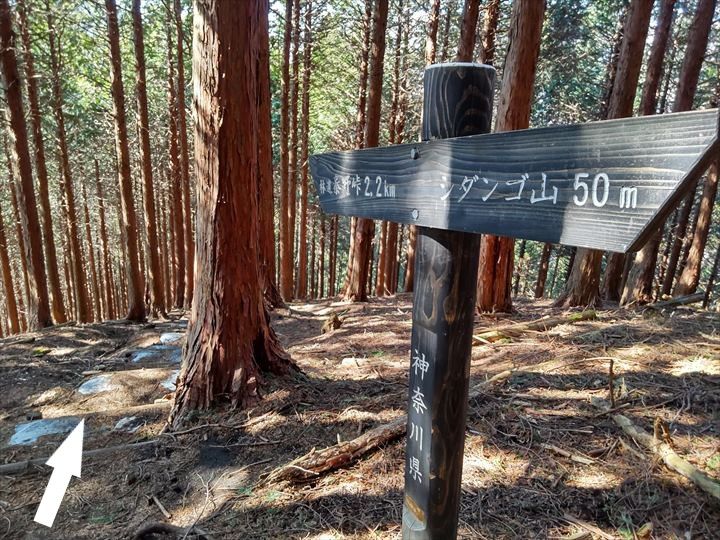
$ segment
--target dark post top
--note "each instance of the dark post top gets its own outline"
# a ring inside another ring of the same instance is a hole
[[[403,524],[403,540],[447,540],[456,536],[461,484],[469,375],[480,237],[473,233],[418,227],[417,234],[414,307],[410,365]],[[488,66],[465,63],[436,65],[425,70],[422,137],[430,139],[482,133],[490,130],[495,70]]]

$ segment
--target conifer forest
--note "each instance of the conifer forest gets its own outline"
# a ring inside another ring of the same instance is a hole
[[[668,540],[720,539],[720,34],[718,0],[0,0],[0,358],[0,539],[169,539],[445,540],[461,539]]]

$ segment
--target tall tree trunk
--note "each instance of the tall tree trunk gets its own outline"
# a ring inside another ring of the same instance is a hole
[[[543,249],[540,260],[539,268],[534,293],[536,299],[543,298],[545,291],[545,286],[547,278],[550,259],[553,246],[549,243],[544,243]]]
[[[53,109],[57,130],[58,159],[62,189],[65,195],[65,212],[69,237],[71,272],[76,302],[76,317],[79,322],[90,322],[93,318],[87,286],[86,272],[83,267],[85,259],[83,253],[78,223],[74,187],[74,181],[70,164],[63,106],[63,97],[60,68],[61,58],[61,45],[55,33],[56,25],[49,3],[47,3],[47,20],[50,31],[48,35],[52,82]]]
[[[70,312],[75,314],[76,310],[75,299],[73,288],[68,251],[66,249],[64,259],[64,274],[67,296],[69,303]]]
[[[664,74],[663,76],[664,80],[657,108],[657,112],[664,113],[668,111],[668,97],[670,85],[673,78],[673,74],[678,51],[679,49],[677,36],[675,36],[672,43],[670,45],[670,55],[668,61],[664,67]]]
[[[20,215],[23,232],[26,238],[23,256],[27,263],[30,292],[26,314],[28,328],[32,331],[52,325],[42,243],[41,230],[34,190],[32,171],[19,74],[15,52],[15,37],[12,27],[12,16],[8,0],[0,0],[0,60],[6,88],[6,114],[13,155],[18,173],[19,188],[18,193]]]
[[[561,250],[558,249],[555,254],[553,269],[552,278],[549,291],[548,296],[552,297],[555,287],[557,279],[559,262],[561,253]]]
[[[654,0],[633,0],[629,9],[626,29],[620,52],[617,69],[617,74],[608,108],[608,118],[613,119],[632,116],[633,108],[643,56]],[[608,257],[608,263],[604,273],[604,278],[602,286],[602,293],[605,298],[611,301],[619,301],[621,296],[622,277],[626,259],[625,253],[610,253]]]
[[[513,293],[515,297],[519,294],[519,288],[521,276],[521,269],[523,264],[523,260],[526,250],[527,241],[523,238],[520,243],[520,247],[518,257],[518,262],[516,266],[514,282],[513,289]]]
[[[693,104],[702,65],[706,52],[716,4],[716,0],[699,0],[690,30],[673,111],[678,112],[690,110]],[[677,268],[694,199],[695,189],[694,186],[689,192],[681,208],[675,231],[675,236],[669,256],[667,268],[662,286],[662,294],[670,294]]]
[[[529,124],[536,68],[539,54],[545,8],[545,1],[531,0],[514,0],[510,32],[510,41],[503,78],[502,91],[499,102],[495,131],[500,132],[527,128]],[[480,312],[509,312],[512,308],[511,282],[514,268],[514,240],[510,238],[484,235],[481,243],[480,266],[478,276],[477,299],[477,307]]]
[[[483,26],[481,56],[480,62],[489,65],[493,65],[495,60],[496,35],[499,16],[500,0],[488,0],[486,7]]]
[[[28,19],[28,10],[25,4],[25,0],[17,0],[19,20],[19,25],[23,48],[23,57],[27,82],[28,100],[34,143],[36,169],[41,212],[45,259],[47,267],[47,275],[50,291],[53,320],[57,323],[66,323],[67,317],[60,282],[53,228],[52,217],[49,196],[49,186],[45,155],[45,149],[42,128],[42,119],[39,106],[37,79],[34,67],[34,58],[31,51],[31,44]]]
[[[171,210],[173,238],[173,247],[174,303],[175,308],[184,308],[185,304],[186,278],[186,265],[193,263],[186,258],[186,246],[184,242],[184,227],[182,195],[182,177],[179,153],[178,134],[178,110],[180,105],[177,98],[174,71],[175,63],[173,59],[173,41],[169,30],[167,34],[168,56],[168,83],[169,135],[168,148],[170,156],[170,185],[172,200]]]
[[[290,94],[290,48],[292,36],[292,22],[293,6],[298,0],[286,0],[283,48],[283,57],[281,81],[280,126],[280,259],[280,288],[282,297],[286,300],[291,300],[293,291],[292,270],[293,263],[292,256],[292,250],[294,239],[290,236],[289,215],[289,136],[290,130],[289,122]]]
[[[301,124],[300,128],[301,136],[300,151],[301,157],[300,161],[301,165],[300,190],[301,194],[300,209],[300,216],[299,247],[298,252],[299,260],[296,287],[296,296],[302,299],[307,297],[308,264],[307,243],[308,190],[308,155],[309,133],[310,86],[312,51],[312,0],[307,0],[306,6],[303,36],[303,66],[302,87]]]
[[[465,0],[460,30],[460,35],[457,53],[456,57],[456,61],[463,62],[467,62],[471,61],[474,53],[477,24],[479,12],[479,0]]]
[[[95,320],[102,320],[100,304],[100,290],[96,266],[94,246],[91,229],[90,212],[89,214],[88,202],[85,184],[82,184],[82,195],[83,199],[85,235],[88,248],[88,263],[90,267],[91,287],[92,285],[93,312],[95,316]]]
[[[442,45],[440,62],[445,62],[448,58],[450,53],[449,49],[450,29],[456,14],[456,10],[457,0],[448,0],[447,4],[442,37]]]
[[[97,197],[102,257],[103,261],[102,264],[104,276],[105,292],[105,302],[106,308],[105,319],[116,319],[117,313],[115,302],[113,295],[114,283],[114,279],[110,254],[108,234],[105,213],[105,200],[100,177],[98,160],[94,159],[95,171],[96,191]]]
[[[298,107],[300,100],[300,69],[300,59],[299,51],[301,31],[300,27],[301,11],[301,0],[296,0],[293,9],[293,25],[291,55],[291,64],[292,70],[290,84],[289,120],[290,128],[289,134],[288,163],[288,234],[290,242],[290,275],[291,289],[289,299],[293,299],[296,271],[295,265],[297,221],[298,156],[298,137],[299,133],[298,116]]]
[[[358,105],[355,136],[355,148],[363,148],[365,145],[365,132],[367,120],[367,91],[369,71],[369,62],[371,35],[371,29],[373,10],[373,0],[365,0],[363,23],[363,34],[361,48],[358,99]],[[355,264],[354,257],[356,253],[355,242],[357,227],[357,218],[353,216],[350,220],[350,240],[349,244],[348,271],[346,275],[345,281],[342,286],[343,291],[348,288],[350,274],[349,269],[354,267]]]
[[[617,69],[620,56],[620,52],[624,39],[625,27],[630,7],[629,3],[624,7],[615,32],[612,43],[613,44],[610,56],[606,67],[603,88],[603,93],[600,105],[599,118],[603,120],[608,118],[609,107],[613,91],[617,77]]]
[[[439,11],[441,3],[437,0],[432,5],[428,27],[428,33],[426,39],[426,51],[425,62],[426,66],[435,64],[437,55],[437,32],[440,15]],[[416,244],[416,229],[414,225],[410,225],[408,235],[407,256],[404,279],[404,292],[412,292],[414,285],[414,275]],[[449,14],[447,15],[444,33],[444,44],[442,52],[443,60],[444,61],[446,54],[448,35]]]
[[[14,285],[10,262],[9,247],[5,230],[1,204],[0,207],[0,270],[2,273],[2,278],[5,295],[5,299],[10,333],[15,334],[20,333],[20,323]]]
[[[389,122],[389,144],[399,144],[403,141],[404,119],[405,112],[402,105],[404,94],[401,71],[404,58],[402,46],[407,32],[403,29],[406,24],[406,16],[403,6],[403,0],[398,0],[398,21],[394,51],[392,101]],[[393,222],[384,222],[381,246],[382,250],[378,265],[378,277],[376,291],[378,295],[394,294],[397,289],[397,281],[393,279],[397,262],[398,224]]]
[[[367,120],[365,128],[365,147],[376,147],[379,141],[385,45],[385,37],[388,15],[388,0],[375,0],[372,19],[372,35],[370,51],[367,114]],[[349,261],[345,288],[343,296],[346,300],[357,301],[367,301],[367,294],[368,271],[370,264],[375,225],[371,219],[357,218]]]
[[[371,285],[374,284],[375,292],[376,296],[384,296],[385,294],[383,279],[381,277],[381,269],[384,269],[387,252],[387,242],[388,222],[383,220],[380,224],[380,230],[378,248],[378,267],[377,278],[373,283],[372,277],[370,280]]]
[[[257,160],[258,154],[257,59],[261,53],[255,30],[263,19],[259,12],[269,10],[267,1],[231,3],[220,0],[195,0],[193,56],[195,119],[195,150],[198,204],[197,280],[182,371],[178,379],[176,397],[170,417],[171,424],[177,426],[191,410],[208,408],[226,398],[233,406],[244,405],[257,396],[262,371],[285,373],[292,364],[280,345],[270,325],[264,305],[263,281],[258,243],[258,204],[255,195],[259,188]]]
[[[631,115],[641,66],[644,47],[648,31],[653,0],[633,0],[627,11],[614,82],[607,106],[607,118],[623,118]],[[602,253],[583,248],[577,250],[575,262],[566,286],[566,291],[558,300],[557,305],[579,306],[596,305],[601,302],[599,285],[602,260]],[[615,301],[619,300],[625,259],[624,254],[610,254],[602,289],[607,299]]]
[[[261,261],[261,268],[264,281],[263,288],[265,297],[271,307],[277,307],[285,305],[275,280],[276,269],[275,256],[274,203],[274,189],[272,143],[272,124],[271,117],[272,101],[270,83],[270,61],[268,15],[266,11],[260,10],[260,22],[256,28],[259,50],[257,72],[258,96],[258,175],[259,187],[258,191],[259,219],[259,246]]]
[[[317,225],[316,216],[316,212],[313,211],[311,215],[310,251],[311,251],[309,262],[310,270],[310,298],[316,298],[317,294],[316,273],[315,261],[316,257],[316,244],[315,240]],[[306,295],[307,297],[307,290]]]
[[[662,0],[660,12],[653,39],[650,55],[647,64],[647,69],[642,91],[640,109],[641,115],[647,116],[655,114],[657,103],[659,86],[660,86],[663,63],[666,53],[670,35],[676,0]]]
[[[339,229],[339,217],[336,215],[331,218],[331,236],[330,257],[328,285],[328,296],[332,297],[336,295],[337,269],[338,239]]]
[[[365,0],[363,23],[363,31],[361,49],[357,116],[356,120],[355,143],[355,148],[363,148],[365,145],[365,131],[367,116],[367,91],[369,71],[369,64],[371,29],[373,6],[373,0]]]
[[[152,316],[165,315],[165,311],[163,277],[160,265],[160,252],[157,231],[157,218],[156,213],[149,126],[146,81],[144,38],[141,11],[141,0],[133,0],[132,6],[133,28],[135,50],[136,86],[137,102],[140,142],[140,154],[143,188],[143,197],[145,217],[145,228],[147,236],[147,252],[149,259],[147,264],[150,298],[150,307]],[[185,144],[185,155],[188,148]],[[178,48],[182,52],[182,44]],[[181,58],[178,65],[182,65]],[[188,172],[186,166],[184,172]]]
[[[125,101],[122,74],[118,21],[115,0],[105,0],[108,26],[108,36],[110,47],[111,79],[111,90],[113,101],[113,108],[118,168],[118,177],[120,190],[122,226],[121,235],[124,239],[127,252],[126,268],[128,295],[128,307],[127,320],[140,321],[145,320],[144,289],[139,269],[139,253],[137,241],[137,220],[133,197],[125,109]]]
[[[10,154],[6,145],[6,161],[9,173],[9,188],[11,203],[13,214],[13,222],[15,226],[15,234],[18,246],[18,255],[23,283],[23,293],[21,296],[21,303],[23,298],[26,303],[31,294],[30,285],[30,278],[28,268],[28,262],[26,257],[22,256],[26,251],[26,236],[23,231],[22,219],[20,214],[19,199],[20,186],[16,177]],[[24,309],[21,309],[21,313],[25,313]]]
[[[437,45],[437,37],[440,14],[440,0],[432,0],[428,18],[428,27],[426,39],[425,56],[425,65],[435,64]]]
[[[643,87],[640,109],[642,115],[651,115],[655,114],[663,64],[668,45],[676,0],[663,0],[660,13],[653,40],[650,56],[648,61],[646,77]],[[621,299],[621,304],[636,303],[646,303],[651,301],[652,284],[662,232],[662,224],[653,236],[636,255],[626,281]]]
[[[177,126],[180,156],[180,166],[182,185],[182,193],[184,226],[185,266],[185,281],[184,304],[187,309],[191,306],[194,287],[194,249],[190,183],[189,176],[189,156],[187,139],[185,87],[184,48],[183,29],[180,0],[174,0],[174,19],[176,32],[177,88],[177,114],[178,122]]]
[[[171,290],[172,278],[172,250],[171,227],[169,215],[169,196],[166,196],[165,190],[160,185],[158,192],[159,207],[161,208],[162,232],[161,236],[163,265],[162,263],[165,305],[168,306],[172,305],[172,294]]]
[[[319,257],[319,274],[318,297],[323,299],[325,288],[325,262],[326,228],[326,223],[325,214],[321,212],[320,217]]]
[[[681,296],[691,294],[695,292],[699,283],[701,266],[710,227],[714,205],[718,189],[718,162],[716,161],[711,167],[706,178],[699,208],[698,218],[688,257],[674,291],[674,296]]]

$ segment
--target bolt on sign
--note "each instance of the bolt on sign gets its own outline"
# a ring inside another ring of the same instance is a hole
[[[494,68],[469,62],[432,65],[425,70],[422,137],[424,142],[316,155],[309,160],[321,207],[327,213],[390,221],[418,226],[410,368],[403,527],[404,539],[447,539],[456,537],[468,390],[469,370],[480,233],[619,252],[637,251],[675,208],[720,151],[717,111],[713,110],[651,116],[489,134],[495,73]]]

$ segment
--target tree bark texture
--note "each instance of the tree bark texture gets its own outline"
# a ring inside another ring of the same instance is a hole
[[[479,0],[465,0],[460,30],[460,37],[456,57],[456,61],[461,62],[468,62],[472,60],[475,46],[476,31],[479,12]]]
[[[194,289],[194,249],[191,195],[189,172],[189,159],[186,112],[184,54],[183,25],[182,21],[180,0],[174,0],[174,20],[176,33],[177,87],[177,123],[180,169],[182,185],[183,225],[185,253],[185,289],[183,297],[185,307],[190,308]]]
[[[641,98],[640,113],[645,116],[655,114],[657,106],[659,88],[662,77],[663,62],[666,54],[670,35],[676,0],[663,0],[659,17],[654,36]],[[662,231],[662,225],[655,234],[636,255],[624,285],[621,300],[621,304],[636,303],[649,303],[652,299],[651,291]]]
[[[549,266],[550,256],[552,252],[552,244],[544,243],[543,249],[540,260],[538,274],[535,286],[534,295],[536,299],[543,298],[545,291],[545,286],[546,284]]]
[[[271,307],[278,307],[284,304],[275,280],[276,268],[275,258],[274,191],[272,139],[270,71],[269,24],[266,11],[260,10],[260,21],[256,29],[258,42],[260,47],[257,70],[258,98],[258,173],[259,187],[258,191],[259,219],[259,244],[262,273],[264,277],[263,287],[265,296]]]
[[[31,42],[28,19],[28,10],[24,0],[17,1],[20,30],[23,48],[23,57],[27,83],[29,108],[34,142],[36,171],[38,183],[38,194],[40,199],[44,250],[50,294],[53,320],[57,323],[64,323],[67,319],[67,315],[60,283],[49,195],[49,185],[45,154],[44,138],[42,132],[42,120],[39,104],[37,80],[34,65],[34,58],[31,51]]]
[[[137,221],[132,190],[132,183],[125,111],[125,101],[122,74],[118,21],[115,0],[105,0],[108,25],[108,35],[110,46],[111,78],[111,90],[113,101],[113,111],[115,122],[115,132],[118,167],[118,178],[120,190],[122,228],[121,233],[126,246],[127,256],[125,263],[127,282],[128,313],[126,319],[136,321],[145,320],[144,289],[139,269],[139,253],[137,239]]]
[[[488,0],[486,6],[483,26],[480,62],[489,65],[493,65],[495,61],[496,36],[499,17],[500,0]]]
[[[432,0],[429,13],[428,22],[428,27],[426,39],[425,56],[425,63],[428,65],[435,63],[437,48],[437,37],[440,14],[440,0]]]
[[[504,70],[502,88],[498,108],[495,131],[500,132],[528,128],[529,124],[535,77],[542,33],[542,27],[545,9],[545,0],[516,0],[513,4],[510,32],[510,42]],[[484,235],[481,242],[480,265],[478,276],[477,307],[479,312],[510,312],[512,307],[511,285],[514,266],[514,240],[510,238]]]
[[[91,222],[86,189],[84,184],[82,184],[82,190],[84,217],[85,235],[88,248],[88,263],[90,267],[90,276],[91,280],[94,320],[98,321],[102,319],[100,289],[96,264],[94,245],[91,228]]]
[[[36,330],[52,325],[42,243],[40,222],[36,202],[21,89],[17,63],[15,37],[12,27],[12,16],[8,0],[0,0],[0,61],[6,89],[6,116],[13,157],[15,162],[19,181],[18,199],[22,229],[26,239],[24,252],[22,256],[26,262],[28,270],[28,279],[30,292],[26,309],[28,330]]]
[[[300,158],[301,169],[300,180],[300,224],[298,254],[299,260],[296,287],[296,297],[303,299],[307,297],[308,265],[307,240],[308,196],[308,183],[309,179],[308,168],[309,123],[310,105],[310,86],[312,51],[312,0],[306,0],[303,36],[303,70],[302,81]]]
[[[9,251],[9,246],[7,240],[1,206],[0,207],[0,268],[5,296],[8,320],[8,326],[10,333],[15,334],[20,333],[20,324],[16,297],[10,262]]]
[[[614,119],[632,116],[633,108],[643,56],[654,0],[634,0],[630,5],[622,43],[620,49],[616,75],[613,88],[608,107],[608,119]],[[620,301],[622,277],[626,259],[625,253],[609,253],[602,286],[602,296],[611,301]]]
[[[146,80],[144,37],[141,12],[141,0],[133,0],[132,6],[133,28],[135,52],[136,87],[140,142],[140,156],[143,190],[143,198],[145,217],[145,228],[147,236],[147,252],[149,259],[147,266],[147,275],[149,280],[150,306],[151,312],[154,317],[165,314],[164,291],[163,277],[160,265],[160,252],[157,231],[157,217],[153,179],[152,161],[150,141]]]
[[[675,112],[691,110],[697,88],[700,72],[707,48],[716,4],[716,0],[699,0],[689,32],[688,43],[686,48],[673,110]],[[663,294],[670,294],[677,268],[693,203],[695,188],[691,188],[684,202],[679,214],[674,238],[668,259],[666,271],[661,290]]]
[[[288,232],[290,243],[290,280],[291,286],[290,295],[287,299],[292,299],[294,295],[296,270],[295,264],[297,221],[298,156],[299,144],[298,108],[300,100],[300,56],[299,52],[301,32],[300,26],[301,16],[301,0],[296,0],[293,9],[293,22],[291,52],[291,64],[292,70],[290,82],[289,121],[290,129],[289,133],[288,164],[288,204],[287,208]]]
[[[105,304],[106,306],[105,319],[116,319],[117,313],[113,291],[115,281],[113,275],[112,263],[109,248],[109,241],[105,213],[105,200],[100,175],[98,160],[94,159],[95,170],[96,192],[98,204],[98,212],[100,231],[101,247],[103,263],[104,284],[105,288]]]
[[[172,34],[168,31],[167,35],[168,67],[168,81],[169,133],[168,144],[170,165],[169,169],[172,204],[171,216],[173,236],[173,243],[174,307],[183,308],[185,304],[185,293],[186,265],[191,263],[186,257],[184,238],[184,228],[182,194],[182,179],[180,167],[178,136],[178,102],[175,83]]]
[[[288,214],[289,196],[288,190],[289,182],[289,135],[290,129],[289,120],[290,82],[290,48],[292,36],[292,20],[293,6],[296,0],[285,0],[285,16],[283,50],[283,57],[281,73],[280,110],[280,224],[279,228],[280,236],[280,291],[283,298],[289,301],[292,297],[292,267],[293,263],[292,256],[293,239],[290,234]]]
[[[261,10],[269,10],[267,0],[234,4],[220,0],[194,0],[193,58],[195,119],[195,166],[198,198],[197,231],[197,280],[183,364],[170,421],[172,425],[178,426],[190,410],[207,408],[220,401],[229,401],[233,406],[244,405],[257,396],[262,371],[285,373],[291,364],[270,327],[263,300],[261,261],[258,246],[257,160],[258,154],[257,60],[261,49],[255,29],[262,19]]]
[[[365,147],[376,147],[379,142],[379,133],[381,114],[381,105],[385,47],[386,43],[385,38],[388,14],[388,0],[375,0],[373,12],[372,35],[370,52],[368,97],[367,110],[367,120],[365,128]],[[349,258],[351,262],[348,267],[347,284],[344,293],[345,299],[356,301],[367,301],[367,290],[368,272],[375,227],[372,220],[357,218],[352,249]]]
[[[673,292],[673,296],[683,296],[691,294],[696,291],[700,278],[701,265],[709,233],[713,210],[718,188],[718,162],[716,161],[709,170],[705,181],[699,209],[698,217],[687,260]]]

